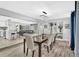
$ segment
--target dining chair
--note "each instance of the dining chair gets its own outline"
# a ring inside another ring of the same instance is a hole
[[[15,33],[11,33],[11,39],[15,40],[14,39]]]
[[[16,33],[14,36],[14,39],[18,39],[19,37],[20,36]]]
[[[30,36],[25,36],[27,47],[26,57],[28,54],[28,53],[29,48],[32,52],[32,58],[34,55],[34,51],[35,53],[36,47],[34,45],[34,41],[32,37]]]
[[[53,38],[53,35],[49,35],[48,37],[48,41],[43,44],[43,46],[47,46],[47,51],[49,54],[49,50],[51,50],[52,46],[51,46]]]

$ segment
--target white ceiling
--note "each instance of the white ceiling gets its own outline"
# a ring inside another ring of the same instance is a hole
[[[40,15],[42,15],[42,11],[46,11],[47,12],[47,16],[51,19],[61,18],[65,17],[69,17],[72,10],[73,11],[75,8],[75,2],[73,1],[55,1],[57,2],[53,1],[2,1],[4,2],[0,1],[0,8],[3,8],[8,10],[13,11],[17,13],[18,13],[28,16],[38,19],[40,19]]]

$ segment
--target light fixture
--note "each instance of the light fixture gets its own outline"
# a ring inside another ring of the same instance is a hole
[[[47,15],[47,12],[43,11],[42,12],[42,13]]]
[[[42,14],[39,16],[43,19],[40,20],[44,20],[48,19],[47,12],[43,11],[42,10]]]

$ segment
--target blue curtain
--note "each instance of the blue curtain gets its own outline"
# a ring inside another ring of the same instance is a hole
[[[74,50],[75,46],[75,42],[73,41],[75,41],[75,37],[74,34],[76,30],[76,23],[75,16],[75,12],[74,10],[71,14],[71,41],[70,46],[71,50]]]

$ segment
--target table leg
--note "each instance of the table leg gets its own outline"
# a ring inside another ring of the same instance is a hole
[[[39,44],[39,52],[38,50],[39,54],[38,56],[41,57],[41,44]]]
[[[25,52],[25,42],[26,40],[24,38],[24,54]]]
[[[54,42],[52,43],[55,43],[57,35],[57,33],[54,38]]]

